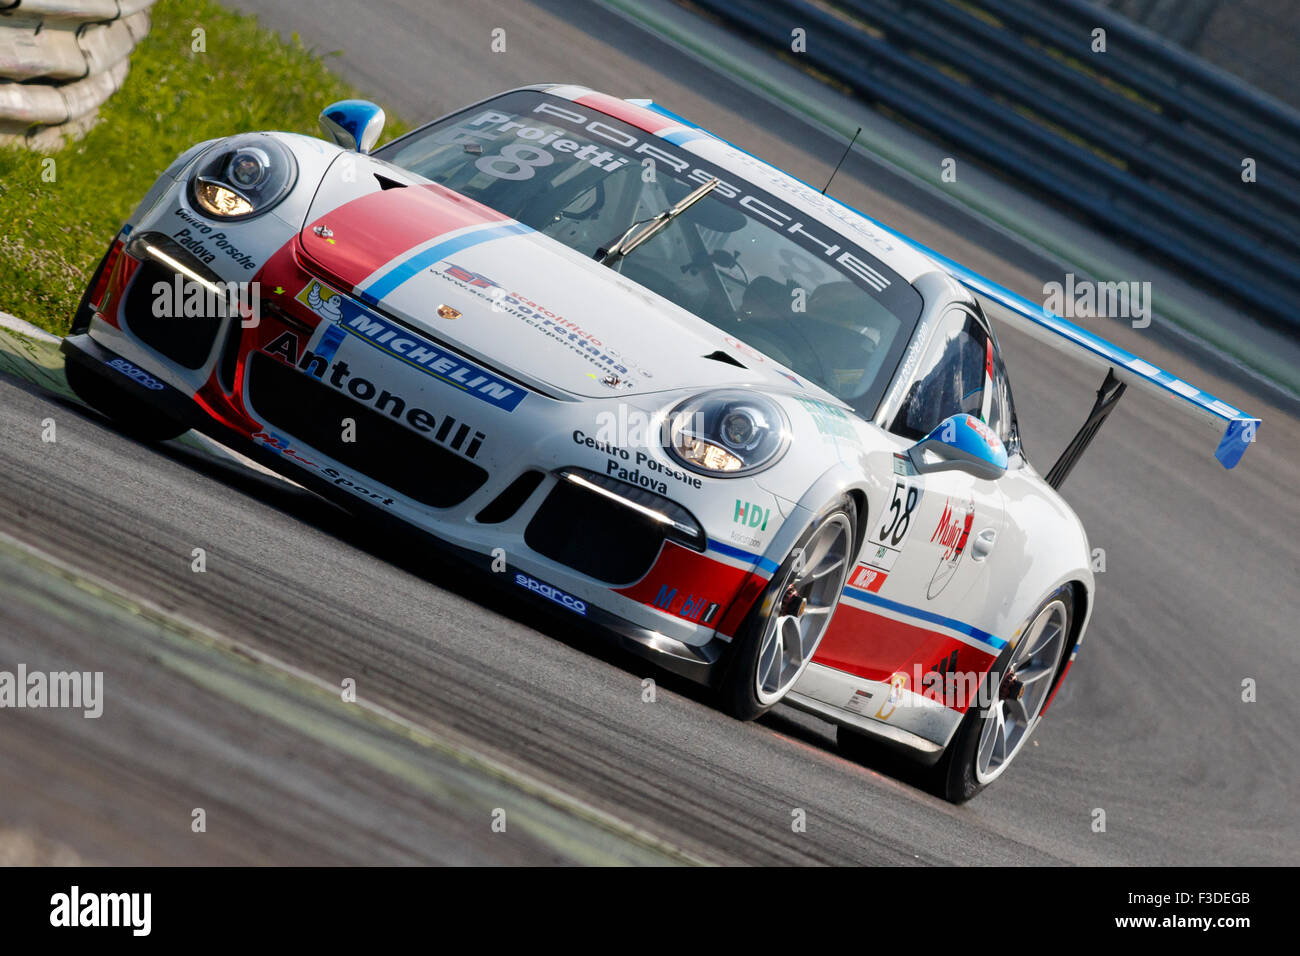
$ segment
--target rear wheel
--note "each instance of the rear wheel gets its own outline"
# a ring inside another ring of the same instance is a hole
[[[66,361],[65,374],[70,388],[84,402],[110,419],[122,432],[140,440],[153,442],[169,440],[184,434],[189,428],[76,361]]]
[[[966,802],[999,777],[1026,744],[1041,716],[1058,673],[1068,653],[1073,609],[1073,591],[1066,585],[1048,597],[1030,617],[1018,640],[1004,650],[987,677],[979,701],[989,700],[987,707],[972,703],[950,745],[935,770],[937,791],[951,802]]]
[[[782,699],[806,668],[828,628],[852,564],[856,507],[847,495],[825,510],[806,530],[754,606],[736,638],[734,650],[719,687],[722,708],[736,718],[749,721],[761,715]]]

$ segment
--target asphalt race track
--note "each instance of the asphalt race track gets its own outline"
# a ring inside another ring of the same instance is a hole
[[[711,709],[703,694],[438,559],[413,558],[296,486],[199,455],[181,444],[152,448],[123,437],[96,415],[25,382],[0,377],[0,530],[124,591],[334,685],[351,676],[364,699],[489,756],[698,858],[723,863],[868,863],[1293,864],[1300,860],[1300,693],[1300,600],[1300,422],[1295,413],[1172,346],[1168,337],[1109,321],[1098,331],[1130,350],[1265,420],[1257,444],[1231,473],[1212,458],[1217,437],[1129,392],[1063,490],[1107,559],[1088,639],[1048,718],[1010,772],[971,804],[955,808],[914,787],[904,769],[851,763],[835,751],[833,727],[782,706],[756,724],[741,724]],[[35,659],[55,645],[76,658],[78,637],[110,681],[132,688],[132,720],[105,726],[106,741],[41,722],[0,726],[0,786],[7,823],[57,841],[84,859],[111,862],[537,861],[544,852],[471,835],[458,819],[422,811],[407,778],[366,771],[309,741],[262,738],[257,725],[196,694],[187,720],[162,728],[158,715],[186,708],[186,700],[150,702],[169,693],[152,652],[103,653],[121,636],[66,628],[38,601],[6,601],[0,615],[0,651]],[[808,181],[823,182],[838,156],[837,144],[785,116],[748,107],[745,92],[593,3],[323,1],[309,6],[235,0],[316,49],[346,51],[336,64],[351,81],[411,119],[430,117],[503,88],[541,81],[578,82],[622,96],[649,96]],[[1041,296],[1041,263],[985,236],[963,236],[851,159],[832,193],[1032,298]],[[1030,456],[1044,471],[1087,412],[1094,375],[1005,330],[1002,337]],[[241,821],[220,840],[192,840],[188,809],[207,802]],[[234,776],[176,762],[217,745],[233,764],[255,751],[259,763]],[[508,52],[488,53],[491,28],[506,28]],[[193,548],[207,549],[207,573],[189,571]],[[44,418],[58,421],[58,442],[39,441]],[[642,678],[659,681],[657,702],[642,702]],[[1258,702],[1242,702],[1242,679],[1258,681]],[[807,832],[791,832],[793,809],[806,810]],[[1106,832],[1092,831],[1095,808],[1106,810]]]

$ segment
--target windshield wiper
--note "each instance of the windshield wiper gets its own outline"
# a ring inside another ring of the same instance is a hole
[[[599,247],[593,256],[600,264],[611,266],[662,230],[673,219],[684,212],[719,185],[719,179],[714,177],[686,196],[675,205],[653,217],[636,221],[621,234],[618,239],[607,247]]]

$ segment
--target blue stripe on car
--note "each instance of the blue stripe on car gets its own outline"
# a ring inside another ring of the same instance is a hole
[[[507,236],[520,234],[531,231],[531,227],[519,222],[508,222],[463,233],[450,239],[437,243],[413,254],[362,289],[356,290],[362,299],[372,304],[376,304],[403,284],[427,268],[460,251],[478,244]]]
[[[905,605],[857,588],[845,587],[844,595],[858,601],[878,606],[888,610],[962,633],[997,650],[1001,650],[1007,645],[1006,641],[990,633],[958,620],[933,612]]]
[[[338,347],[345,338],[345,333],[337,324],[331,324],[326,327],[325,332],[320,342],[314,350],[315,355],[323,358],[328,362],[332,362]]]
[[[681,145],[699,139],[708,137],[708,134],[700,130],[687,128],[669,132],[666,134],[660,134],[663,139],[675,145]]]
[[[729,557],[749,562],[770,573],[775,573],[779,567],[777,563],[765,557],[709,538],[707,546],[708,550],[712,550]]]

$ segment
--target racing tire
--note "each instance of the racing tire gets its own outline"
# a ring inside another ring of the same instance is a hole
[[[969,707],[948,748],[933,769],[934,793],[955,804],[968,801],[997,779],[1029,740],[1042,715],[1072,645],[1073,589],[1066,584],[1044,599],[1028,619],[1019,639],[1005,648],[986,677],[977,703]]]
[[[759,717],[777,703],[799,679],[827,631],[854,560],[854,546],[857,512],[852,498],[846,495],[826,508],[809,525],[751,609],[733,641],[733,650],[717,687],[720,707],[734,718],[748,721]]]
[[[189,427],[153,407],[76,361],[67,361],[65,365],[65,375],[70,388],[85,403],[111,420],[120,431],[135,439],[148,442],[160,442],[176,438],[188,431]]]

